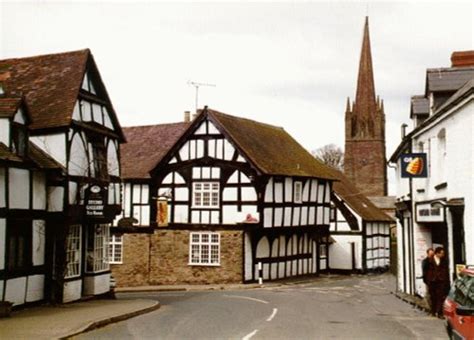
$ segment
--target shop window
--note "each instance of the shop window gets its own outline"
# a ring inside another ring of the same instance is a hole
[[[220,265],[220,234],[214,232],[208,233],[201,232],[197,233],[190,233],[190,244],[189,265],[202,265],[215,266]]]
[[[76,277],[80,275],[81,260],[81,225],[71,225],[66,239],[66,271],[65,278],[69,278]]]
[[[98,272],[110,269],[107,257],[108,253],[107,249],[107,245],[108,235],[109,229],[107,225],[94,224],[88,226],[87,239],[87,255],[86,272]]]
[[[109,263],[112,264],[122,264],[123,262],[123,235],[110,235],[108,245],[108,255]]]

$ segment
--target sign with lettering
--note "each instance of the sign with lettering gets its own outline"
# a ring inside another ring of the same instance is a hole
[[[412,153],[408,154],[401,154],[401,160],[400,164],[401,168],[401,178],[425,178],[428,176],[427,165],[427,157],[426,153]]]
[[[105,216],[105,210],[104,208],[106,204],[107,192],[107,188],[102,187],[98,185],[90,185],[85,192],[85,212],[86,218],[91,219],[103,219]]]
[[[444,222],[444,207],[438,203],[434,204],[428,203],[421,204],[416,204],[416,222]]]

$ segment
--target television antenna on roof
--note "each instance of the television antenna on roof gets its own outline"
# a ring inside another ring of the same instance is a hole
[[[216,85],[215,84],[203,83],[191,81],[188,81],[187,84],[195,87],[195,111],[197,114],[198,106],[198,99],[199,87],[204,86],[212,87],[216,87]]]

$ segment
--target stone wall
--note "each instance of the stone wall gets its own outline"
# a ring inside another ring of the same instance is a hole
[[[195,266],[189,265],[189,238],[190,232],[186,230],[159,230],[153,235],[150,279],[150,284],[154,285],[189,284],[237,283],[242,282],[243,274],[243,231],[220,231],[220,266]]]
[[[115,278],[117,287],[143,286],[148,285],[149,255],[150,255],[149,248],[150,234],[123,234],[123,264],[111,264],[112,275]]]
[[[118,287],[156,285],[238,283],[242,282],[243,274],[243,231],[220,231],[220,266],[195,266],[189,265],[189,240],[190,230],[158,230],[153,234],[125,234],[123,245],[124,249],[123,264],[110,265]]]

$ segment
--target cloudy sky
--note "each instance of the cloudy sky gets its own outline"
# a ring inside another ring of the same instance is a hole
[[[91,49],[122,125],[139,125],[181,121],[184,110],[195,110],[195,89],[188,81],[217,85],[199,87],[199,106],[207,105],[223,112],[282,126],[310,151],[329,143],[344,146],[344,110],[347,96],[354,98],[364,19],[368,12],[377,93],[384,100],[387,123],[387,155],[392,153],[400,139],[400,124],[409,121],[409,96],[423,93],[426,68],[449,66],[452,51],[473,49],[473,2],[314,2],[310,1],[248,2],[184,2],[178,3],[89,1],[76,3],[37,1],[33,2],[0,2],[0,58],[27,56],[87,48]]]

